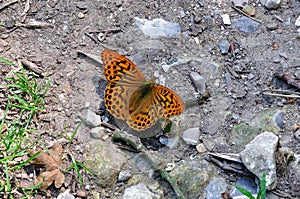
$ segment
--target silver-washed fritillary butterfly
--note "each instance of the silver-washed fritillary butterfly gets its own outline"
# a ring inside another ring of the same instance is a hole
[[[153,125],[160,118],[165,118],[182,113],[184,109],[184,104],[177,94],[171,90],[163,86],[155,84],[154,79],[147,81],[144,75],[138,67],[127,58],[113,51],[105,49],[101,53],[104,69],[104,73],[108,83],[105,92],[105,105],[110,114],[116,118],[123,120],[133,129],[137,131],[145,130]]]

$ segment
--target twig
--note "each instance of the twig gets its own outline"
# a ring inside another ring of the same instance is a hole
[[[29,20],[26,24],[21,23],[17,23],[16,26],[20,27],[31,28],[42,28],[53,27],[53,25],[49,23],[45,22],[42,22],[33,20]]]
[[[263,89],[263,91],[269,92],[273,92],[285,94],[291,94],[300,95],[300,93],[298,92],[287,90],[272,89]]]
[[[120,28],[112,28],[108,29],[104,29],[100,30],[102,29],[94,31],[90,31],[90,33],[94,33],[107,32],[105,33],[113,32],[117,32],[123,30]]]
[[[3,1],[5,2],[0,5],[0,10],[1,10],[8,6],[17,2],[19,1],[17,0],[10,0],[6,1]]]
[[[265,92],[263,92],[263,94],[271,96],[279,97],[294,98],[299,98],[300,100],[300,95],[292,95],[280,94]]]
[[[26,15],[29,10],[30,6],[30,4],[29,0],[27,0],[25,4],[25,7],[23,13],[21,15],[21,22],[23,23],[25,21]]]
[[[24,58],[20,60],[23,65],[34,72],[40,76],[44,77],[45,75],[45,73],[34,63]]]
[[[252,17],[246,13],[239,9],[233,5],[230,6],[239,13],[244,15],[253,20],[259,23],[263,23],[261,21],[257,19]]]

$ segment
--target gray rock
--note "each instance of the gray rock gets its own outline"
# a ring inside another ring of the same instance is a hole
[[[89,110],[87,110],[86,117],[86,125],[87,125],[92,128],[99,126],[100,126],[101,122],[101,120],[100,116],[95,114],[93,111]]]
[[[182,9],[180,12],[180,17],[183,18],[185,17],[185,13]]]
[[[165,145],[172,149],[172,148],[176,148],[174,147],[178,146],[179,141],[179,137],[177,136],[176,136],[169,138],[161,136],[159,139],[160,142]]]
[[[104,136],[106,131],[104,127],[96,127],[92,129],[91,128],[90,133],[91,137],[96,138],[94,139],[99,139],[103,137]]]
[[[246,145],[244,150],[240,153],[242,161],[249,171],[253,172],[259,179],[263,175],[261,174],[266,173],[266,186],[269,191],[275,188],[277,184],[276,167],[276,162],[275,155],[276,149],[278,142],[278,137],[271,132],[264,132],[253,139],[250,143]]]
[[[296,139],[300,142],[300,129],[298,129],[295,133],[294,131],[294,135]]]
[[[284,124],[285,112],[281,111],[278,111],[274,114],[273,119],[274,123],[280,128],[282,129],[284,128]]]
[[[217,45],[218,45],[222,54],[227,54],[229,50],[230,46],[230,44],[228,40],[224,39],[223,39],[219,41]]]
[[[243,32],[247,33],[250,32],[255,32],[259,29],[261,25],[257,22],[247,17],[243,16],[237,19],[233,19],[232,22],[232,27],[237,30]]]
[[[119,174],[123,165],[127,160],[126,155],[115,145],[110,142],[105,142],[101,140],[97,140],[86,143],[86,151],[84,151],[85,157],[84,156],[85,161],[84,163],[97,177],[97,182],[99,186],[104,187],[108,187],[115,183],[116,183]]]
[[[266,0],[264,4],[265,7],[269,9],[274,9],[278,8],[278,7],[281,2],[281,0]]]
[[[187,130],[182,133],[182,137],[185,142],[190,145],[197,145],[199,141],[200,133],[200,132],[199,128],[191,128]]]
[[[167,73],[167,71],[168,73],[171,67],[170,65],[164,64],[163,63],[162,68],[164,71],[165,72]]]
[[[247,5],[248,5],[248,0],[233,0],[233,3],[236,7],[240,7],[241,8]]]
[[[205,78],[198,73],[196,72],[191,72],[190,77],[193,83],[196,88],[196,90],[200,93],[204,93],[206,88],[206,83]]]
[[[295,72],[294,76],[295,74],[296,79],[300,80],[300,69],[299,69]]]
[[[254,179],[250,178],[242,178],[237,180],[235,185],[236,185],[245,189],[251,193],[253,195],[257,194],[258,192],[258,187],[256,183],[255,184]],[[238,198],[244,196],[243,194],[234,187],[232,187],[231,191],[230,196],[234,198],[236,197]]]
[[[131,174],[127,171],[122,171],[119,173],[118,180],[120,182],[127,181],[131,176]]]
[[[274,30],[278,29],[278,24],[276,23],[268,23],[266,26],[268,30]]]
[[[76,199],[74,198],[76,197],[69,193],[70,191],[68,188],[64,193],[60,193],[57,198],[58,199]]]
[[[184,196],[190,196],[187,198],[205,198],[205,188],[209,182],[211,178],[215,175],[215,167],[211,164],[202,158],[196,157],[195,159],[191,160],[181,161],[177,163],[175,168],[170,172],[169,173],[173,179],[177,182],[179,187],[182,191]]]
[[[144,183],[139,183],[139,184],[131,186],[125,189],[124,193],[122,197],[122,199],[156,199],[160,198],[159,196],[151,192]]]
[[[288,59],[288,57],[287,53],[283,51],[279,51],[278,53],[280,57],[282,57],[286,59]]]
[[[295,160],[292,162],[291,163],[288,169],[289,173],[290,182],[294,182],[289,186],[291,186],[291,190],[297,190],[298,192],[298,197],[300,196],[299,192],[300,182],[300,154],[295,154],[294,157]]]
[[[206,188],[206,199],[223,199],[222,194],[222,193],[226,192],[226,190],[227,184],[224,178],[215,178],[213,179],[212,179]]]
[[[295,22],[296,27],[297,26],[300,26],[300,17],[299,15]]]
[[[199,153],[202,153],[206,152],[206,149],[204,144],[202,142],[200,145],[199,143],[196,147],[196,148]]]

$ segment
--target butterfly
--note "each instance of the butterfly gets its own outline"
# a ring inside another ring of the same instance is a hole
[[[152,126],[159,118],[167,118],[182,113],[185,107],[183,102],[177,94],[168,88],[161,85],[157,85],[154,78],[147,80],[141,70],[132,62],[124,56],[110,50],[106,49],[101,52],[102,61],[104,68],[104,74],[108,82],[104,94],[104,98],[106,108],[112,116],[125,121],[133,130],[140,131],[144,130]]]

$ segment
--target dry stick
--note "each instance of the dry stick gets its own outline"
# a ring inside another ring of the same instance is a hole
[[[25,7],[23,13],[21,15],[21,22],[23,23],[25,21],[26,15],[30,8],[30,4],[29,0],[27,0],[25,4]]]
[[[18,2],[18,0],[11,0],[7,1],[4,1],[4,3],[0,5],[0,10],[1,10],[6,7],[14,3]]]
[[[265,92],[263,92],[263,94],[271,96],[281,97],[294,98],[299,98],[300,100],[300,95],[292,95],[280,94]]]
[[[255,21],[259,23],[263,23],[261,21],[252,17],[246,13],[239,9],[233,5],[231,5],[232,8],[241,14],[242,14]]]
[[[300,93],[298,92],[287,90],[273,89],[263,89],[264,92],[268,92],[266,91],[279,93],[286,94],[291,94],[300,95]]]

